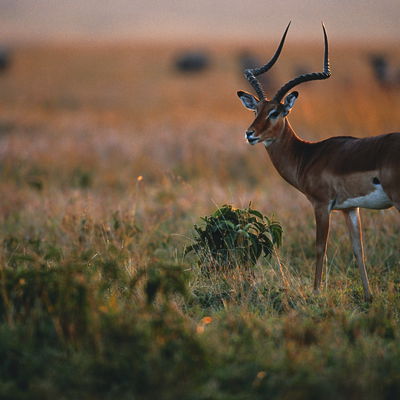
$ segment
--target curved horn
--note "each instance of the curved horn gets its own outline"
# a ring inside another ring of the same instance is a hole
[[[324,36],[325,49],[324,54],[324,68],[323,72],[318,72],[303,74],[288,82],[280,88],[274,97],[272,101],[280,102],[285,94],[294,87],[299,84],[305,82],[315,80],[321,80],[329,78],[331,75],[329,63],[328,50],[328,41],[326,32],[324,24],[322,23],[323,30]]]
[[[269,70],[275,63],[279,57],[289,28],[291,23],[291,20],[286,28],[279,45],[274,55],[266,64],[261,67],[252,69],[247,69],[243,72],[245,77],[249,82],[255,90],[260,100],[266,97],[263,91],[262,87],[260,83],[255,77]]]

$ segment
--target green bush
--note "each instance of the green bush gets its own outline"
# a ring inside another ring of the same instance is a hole
[[[201,218],[205,222],[204,227],[194,226],[196,232],[195,243],[187,248],[185,254],[195,251],[204,264],[215,268],[226,267],[231,268],[239,265],[247,267],[254,266],[259,258],[262,254],[267,258],[271,256],[274,246],[279,247],[282,240],[282,228],[279,222],[271,220],[255,209],[251,209],[251,203],[247,209],[239,209],[235,208],[230,205],[224,205],[219,208],[211,215]]]

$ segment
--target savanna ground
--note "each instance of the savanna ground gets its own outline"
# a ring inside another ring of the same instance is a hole
[[[248,89],[237,64],[238,45],[211,46],[212,68],[198,75],[180,75],[171,67],[178,45],[132,45],[31,46],[15,49],[12,68],[0,78],[0,239],[0,399],[261,399],[272,398],[295,399],[394,399],[400,397],[400,266],[399,257],[400,215],[395,211],[362,211],[369,277],[375,295],[373,304],[364,304],[361,285],[341,215],[333,214],[325,288],[318,297],[311,292],[314,258],[314,224],[312,210],[304,197],[278,178],[261,146],[249,147],[242,136],[253,115],[242,109],[235,90]],[[366,63],[366,47],[331,45],[332,79],[303,85],[290,121],[304,139],[315,140],[335,135],[367,136],[400,129],[400,96],[397,89],[386,92],[377,86]],[[255,208],[280,221],[284,229],[283,246],[270,261],[261,259],[251,274],[242,268],[204,275],[195,255],[183,256],[184,248],[192,243],[194,224],[224,202],[243,208],[251,202]],[[280,83],[291,78],[297,66],[320,70],[323,47],[288,44],[274,73]],[[259,54],[273,48],[265,43]]]

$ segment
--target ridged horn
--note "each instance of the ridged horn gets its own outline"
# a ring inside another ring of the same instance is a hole
[[[324,61],[323,72],[317,72],[304,74],[299,76],[288,82],[280,88],[274,97],[272,101],[280,102],[286,93],[293,88],[299,84],[305,82],[315,80],[321,80],[329,78],[331,75],[329,63],[328,45],[328,41],[326,32],[324,24],[322,23],[323,32],[324,36],[325,49],[324,54]]]
[[[261,67],[252,69],[247,69],[244,71],[244,75],[251,85],[255,90],[260,100],[265,98],[265,95],[263,91],[261,83],[255,77],[269,70],[275,63],[279,57],[284,44],[287,33],[291,23],[291,20],[286,28],[282,37],[279,45],[274,55],[266,64]]]

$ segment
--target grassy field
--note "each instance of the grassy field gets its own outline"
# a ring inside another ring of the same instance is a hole
[[[242,134],[253,118],[236,98],[236,89],[248,89],[236,63],[240,45],[215,45],[210,48],[211,68],[200,75],[179,75],[171,66],[179,45],[141,45],[77,45],[20,47],[14,51],[12,68],[0,77],[0,263],[0,398],[9,399],[322,399],[391,399],[400,398],[400,286],[399,257],[400,215],[395,210],[362,212],[369,277],[375,297],[373,304],[366,304],[342,217],[334,213],[323,292],[317,296],[311,291],[314,263],[314,224],[312,210],[305,198],[284,182],[273,169],[262,146],[248,147]],[[333,77],[327,81],[303,85],[290,119],[298,134],[309,141],[336,135],[368,136],[400,129],[398,87],[385,92],[376,85],[366,62],[367,48],[339,45],[331,49]],[[184,256],[184,248],[193,242],[193,225],[224,203],[245,208],[251,200],[253,207],[278,220],[283,225],[283,246],[269,262],[261,259],[252,273],[240,268],[205,275],[195,255]],[[321,46],[287,44],[275,74],[279,86],[292,77],[294,68],[321,69]],[[394,53],[393,62],[399,61],[400,53]]]

